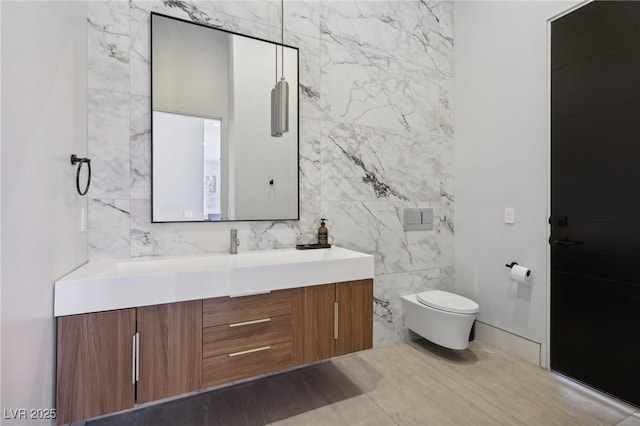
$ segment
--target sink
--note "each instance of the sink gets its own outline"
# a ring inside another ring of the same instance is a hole
[[[286,249],[246,252],[233,255],[223,254],[135,259],[107,262],[90,262],[55,282],[54,316],[69,315],[216,297],[262,293],[280,289],[372,278],[374,274],[374,256],[334,246],[330,249],[310,250]]]

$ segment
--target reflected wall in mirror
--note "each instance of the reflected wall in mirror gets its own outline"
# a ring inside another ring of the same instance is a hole
[[[152,126],[152,222],[267,220],[299,219],[298,146],[298,49],[152,13],[151,18]],[[280,137],[271,137],[271,91],[282,73],[282,63],[285,77],[289,84],[289,132]]]

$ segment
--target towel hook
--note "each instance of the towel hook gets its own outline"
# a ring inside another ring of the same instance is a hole
[[[71,154],[70,160],[72,165],[77,165],[76,178],[76,188],[78,193],[82,196],[86,195],[89,189],[91,181],[91,160],[88,158],[83,158],[79,157],[75,154]],[[83,192],[80,188],[80,175],[83,163],[86,163],[88,168],[88,176],[86,184]]]

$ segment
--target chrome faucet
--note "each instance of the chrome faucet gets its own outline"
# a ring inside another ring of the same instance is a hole
[[[231,229],[230,249],[230,253],[233,254],[237,254],[238,252],[237,248],[240,245],[237,233],[237,229]]]

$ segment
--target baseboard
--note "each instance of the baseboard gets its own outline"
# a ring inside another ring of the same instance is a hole
[[[475,340],[487,344],[504,351],[533,364],[537,366],[541,366],[541,345],[537,343],[479,321],[475,321]]]

